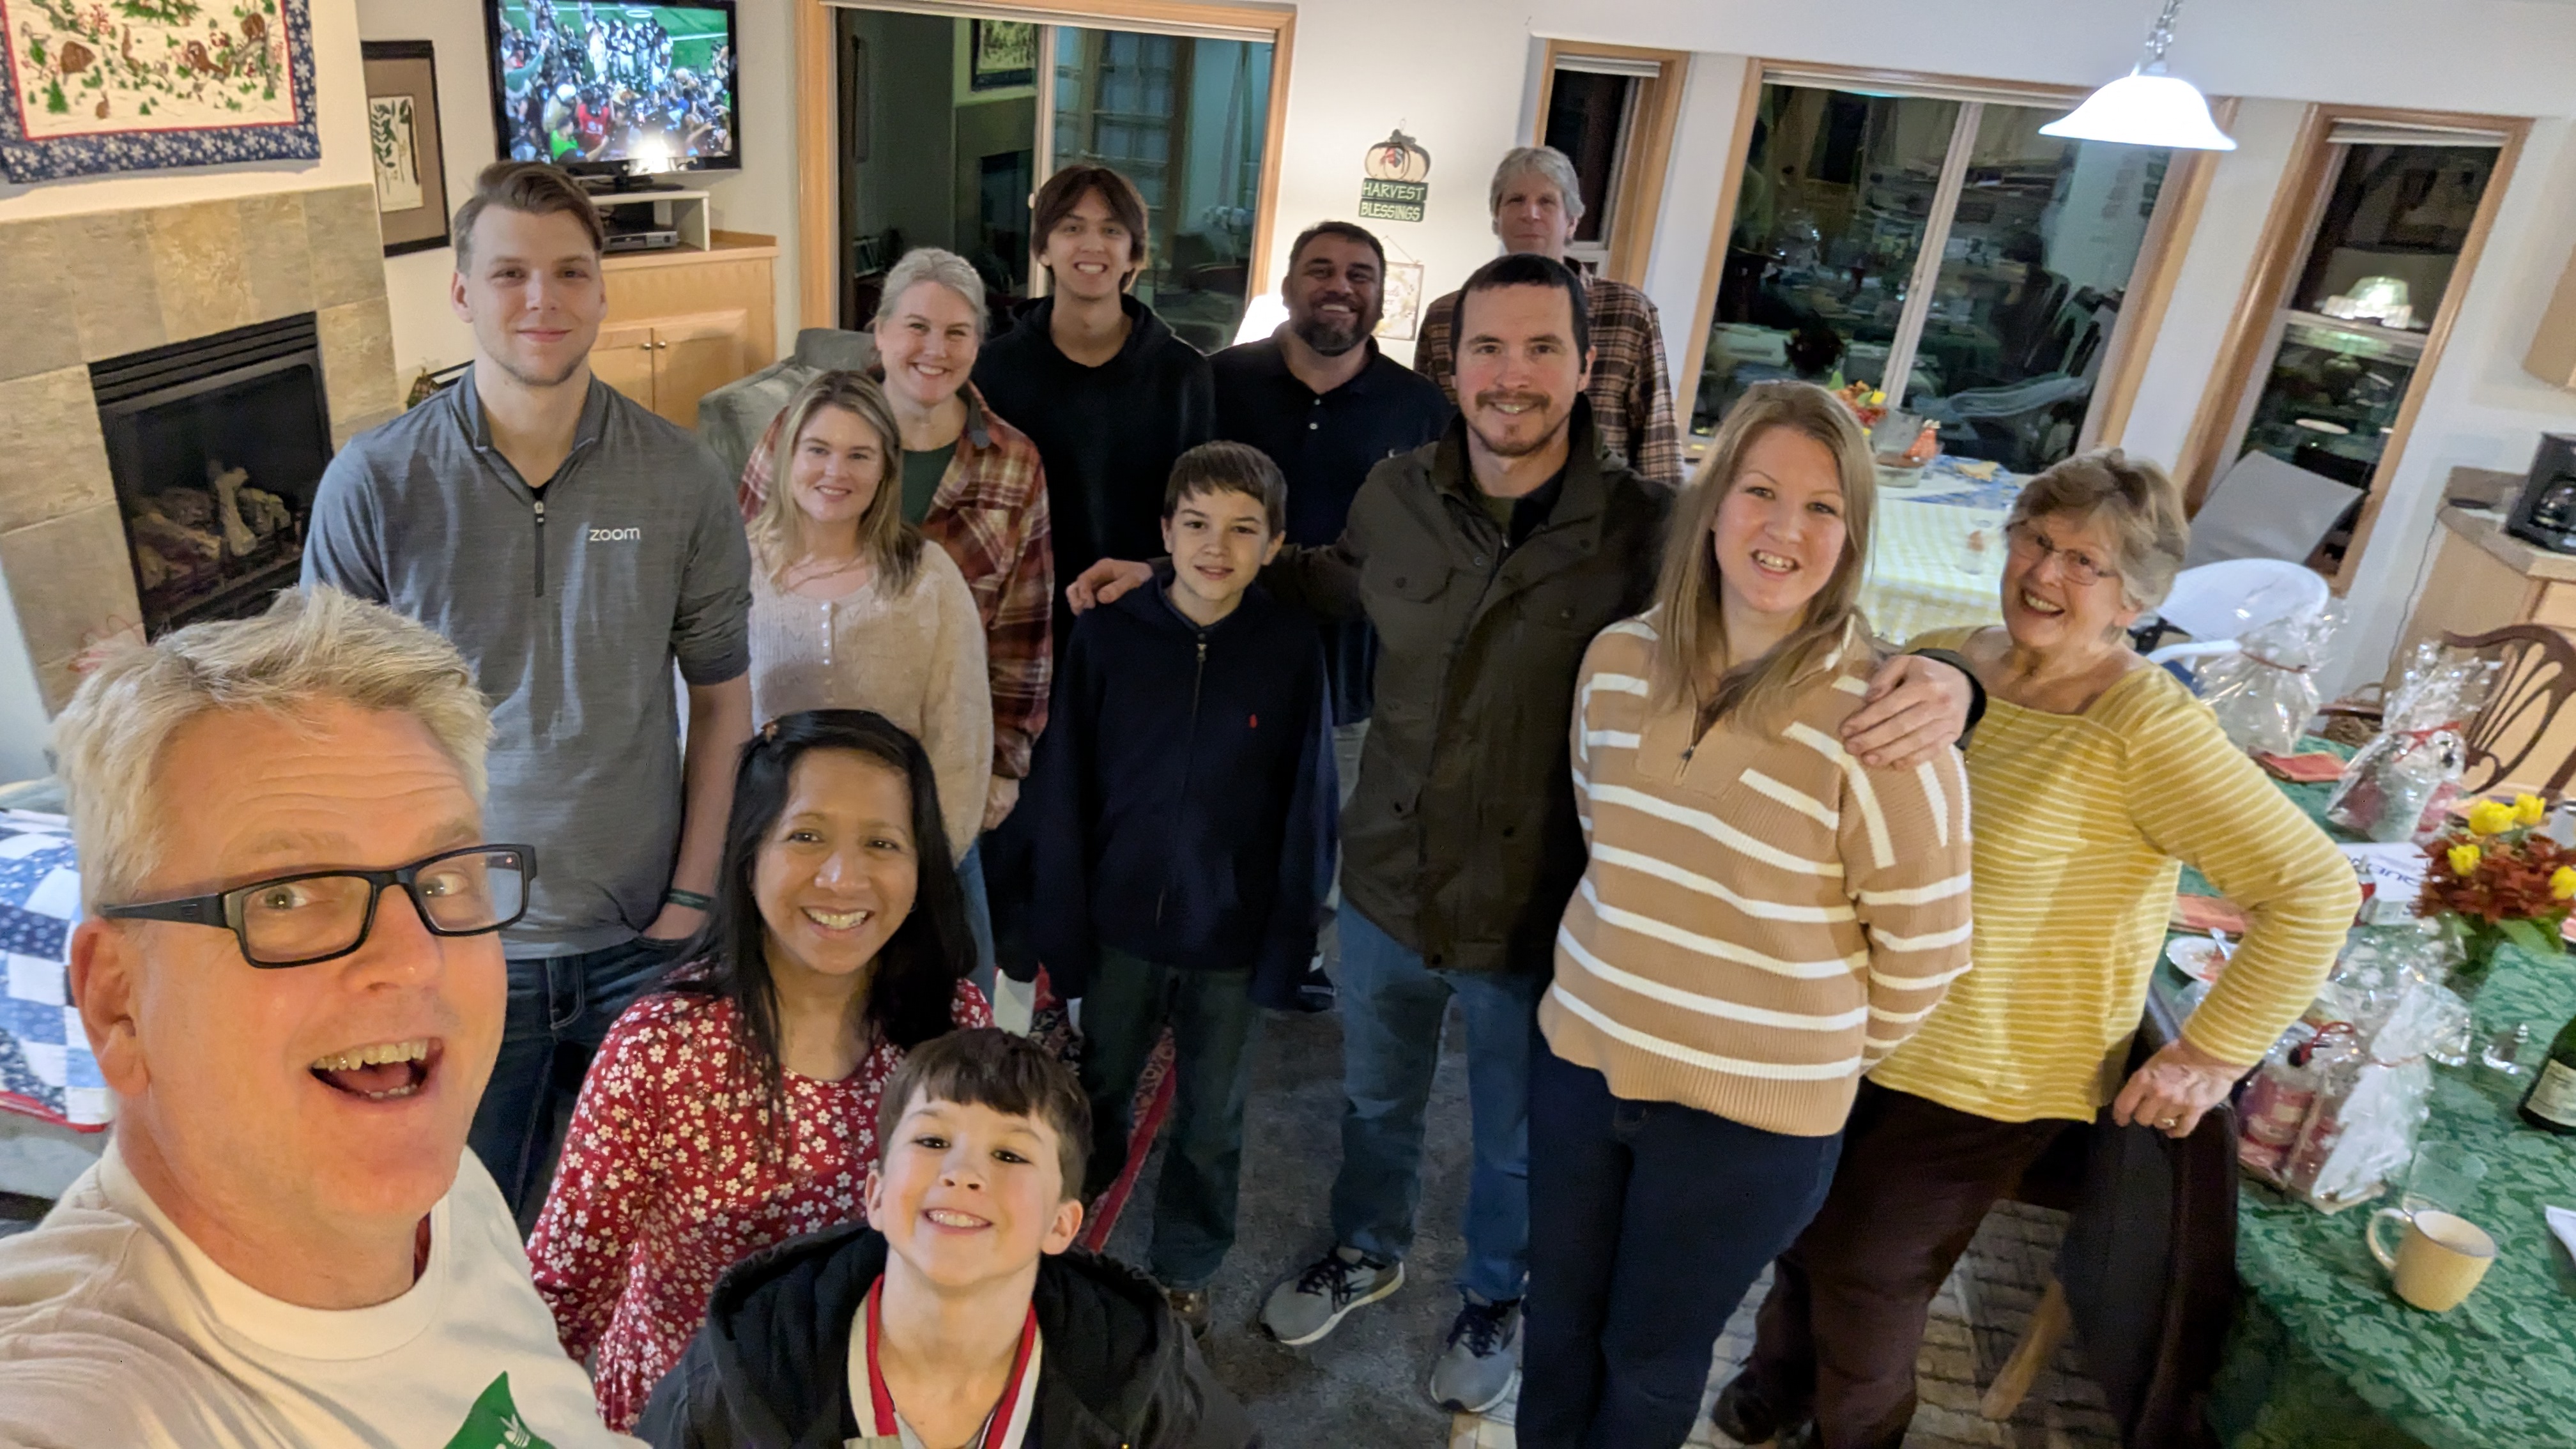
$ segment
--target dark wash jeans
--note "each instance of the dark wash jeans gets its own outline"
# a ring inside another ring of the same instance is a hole
[[[672,965],[685,942],[637,938],[621,945],[573,955],[509,960],[504,1034],[493,1073],[477,1109],[469,1134],[469,1144],[491,1173],[522,1227],[527,1226],[549,1185],[541,1179],[558,1129],[570,1112],[591,1059],[617,1017]]]
[[[1175,1038],[1175,1095],[1170,1141],[1156,1189],[1149,1271],[1158,1282],[1173,1289],[1199,1289],[1214,1277],[1234,1241],[1252,1044],[1258,1013],[1250,998],[1251,970],[1202,970],[1162,965],[1114,948],[1102,948],[1083,1003],[1081,1023],[1086,1041],[1079,1074],[1092,1111],[1093,1141],[1084,1190],[1086,1202],[1113,1184],[1125,1167],[1138,1080],[1166,1023]]]
[[[1532,1050],[1530,1124],[1530,1277],[1517,1431],[1520,1444],[1540,1449],[1679,1449],[1697,1420],[1715,1340],[1764,1267],[1793,1241],[1827,1197],[1842,1137],[1802,1137],[1770,1132],[1680,1104],[1616,1098],[1600,1072],[1559,1059],[1541,1040]]]

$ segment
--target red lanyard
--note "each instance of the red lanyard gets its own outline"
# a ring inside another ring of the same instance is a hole
[[[1038,1336],[1038,1322],[1032,1304],[1026,1319],[1003,1394],[988,1416],[983,1431],[975,1441],[977,1449],[1014,1449],[1012,1437],[1023,1394],[1029,1391],[1028,1370]],[[880,1436],[899,1436],[902,1431],[897,1411],[880,1369],[882,1276],[871,1287],[866,1299],[867,1371],[873,1432]]]

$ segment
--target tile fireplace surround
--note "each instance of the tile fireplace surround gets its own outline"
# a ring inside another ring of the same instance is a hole
[[[121,634],[139,634],[141,614],[87,364],[305,311],[317,313],[334,447],[400,410],[373,187],[361,185],[0,224],[0,496],[0,581],[9,592],[49,715],[61,708],[78,682],[73,663],[84,649]]]

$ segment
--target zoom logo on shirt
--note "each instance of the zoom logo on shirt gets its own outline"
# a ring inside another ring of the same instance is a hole
[[[594,543],[634,542],[641,540],[641,529],[636,527],[589,527],[588,541]]]

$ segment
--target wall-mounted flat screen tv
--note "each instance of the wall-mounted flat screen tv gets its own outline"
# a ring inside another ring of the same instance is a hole
[[[596,3],[592,0],[485,0],[500,158],[551,161],[579,173],[614,175],[738,167],[735,8],[731,0],[676,0],[672,3]]]

